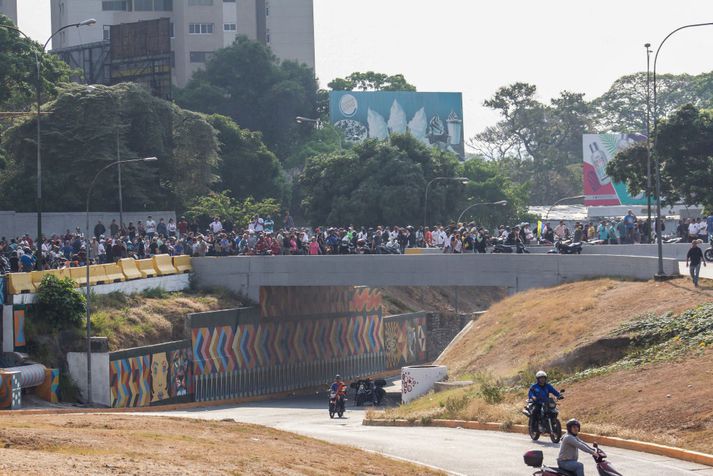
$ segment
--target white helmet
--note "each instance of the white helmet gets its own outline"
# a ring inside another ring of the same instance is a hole
[[[536,378],[538,379],[542,377],[547,378],[547,375],[545,371],[541,370],[536,373]]]

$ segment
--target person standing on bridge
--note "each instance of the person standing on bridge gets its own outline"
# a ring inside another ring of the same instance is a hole
[[[701,265],[706,266],[705,260],[701,248],[697,245],[703,241],[701,240],[694,240],[687,254],[686,261],[686,265],[689,269],[692,280],[695,287],[698,287],[699,276]]]

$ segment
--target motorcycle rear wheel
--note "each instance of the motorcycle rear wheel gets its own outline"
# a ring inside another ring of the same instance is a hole
[[[713,262],[713,248],[710,248],[704,252],[704,256],[707,261],[712,262]]]

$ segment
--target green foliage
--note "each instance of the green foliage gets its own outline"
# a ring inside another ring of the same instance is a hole
[[[458,159],[455,155],[427,147],[409,135],[393,135],[389,141],[369,140],[350,149],[309,158],[300,179],[304,196],[302,204],[309,220],[313,223],[376,225],[381,224],[420,224],[423,219],[423,201],[427,181],[438,176],[457,176]],[[454,210],[462,191],[462,184],[452,184],[442,187],[440,183],[429,190],[429,208],[431,221],[444,220],[450,210]]]
[[[195,196],[207,193],[216,179],[214,173],[219,163],[217,133],[201,115],[183,110],[168,102],[152,96],[139,85],[126,83],[111,87],[72,85],[62,89],[57,99],[46,107],[52,114],[43,119],[43,191],[45,211],[79,211],[85,209],[85,200],[89,183],[97,171],[117,159],[117,130],[120,158],[125,159],[157,156],[159,161],[151,163],[136,163],[123,166],[124,209],[180,209]],[[35,183],[30,179],[36,175],[36,122],[27,118],[4,135],[4,144],[12,159],[6,172],[0,176],[0,207],[22,211],[34,210]],[[92,194],[92,200],[103,209],[111,208],[118,209],[117,167],[104,171]]]
[[[147,298],[160,299],[164,299],[170,296],[170,293],[162,288],[158,287],[150,288],[143,291],[142,295]]]
[[[217,130],[220,143],[222,161],[219,169],[220,185],[223,189],[232,191],[232,197],[238,199],[250,197],[260,200],[267,198],[272,198],[284,202],[287,195],[287,187],[281,164],[276,157],[264,144],[260,133],[242,129],[227,116],[211,115],[206,120]]]
[[[344,78],[336,78],[328,84],[328,87],[336,91],[351,91],[355,90],[368,91],[416,91],[416,87],[409,83],[402,74],[390,75],[369,71],[365,73],[355,72]]]
[[[471,141],[471,145],[484,158],[497,161],[504,170],[508,170],[513,181],[522,184],[529,183],[530,193],[529,204],[553,203],[560,198],[581,193],[581,135],[591,131],[590,107],[582,94],[564,91],[548,104],[541,103],[536,97],[536,86],[525,83],[517,83],[500,89],[484,105],[500,113],[501,121],[495,126],[488,128]]]
[[[487,380],[482,382],[481,381],[479,393],[483,399],[485,401],[490,404],[497,404],[502,402],[504,396],[505,390],[501,382],[497,381],[491,381]]]
[[[86,309],[86,296],[76,289],[73,281],[69,278],[60,279],[52,275],[44,275],[38,289],[36,318],[46,324],[50,331],[58,331],[80,328]]]
[[[286,156],[295,144],[301,142],[309,133],[295,123],[295,116],[315,117],[316,113],[317,87],[313,70],[305,65],[287,61],[280,62],[265,45],[240,35],[229,47],[218,50],[202,69],[195,73],[186,88],[177,92],[176,102],[183,107],[211,114],[215,113],[231,117],[243,128],[261,132],[268,146],[281,157]]]
[[[441,416],[447,419],[457,418],[464,409],[468,406],[470,399],[468,394],[462,394],[458,395],[449,396],[446,400],[443,406],[444,410]]]
[[[278,202],[271,198],[256,202],[251,196],[241,202],[231,198],[231,192],[227,190],[220,193],[212,192],[204,196],[198,197],[190,204],[186,213],[187,217],[192,220],[197,220],[201,227],[205,229],[213,217],[220,217],[223,223],[229,222],[239,227],[246,227],[255,214],[262,216],[272,215],[274,217],[279,214],[280,206]]]

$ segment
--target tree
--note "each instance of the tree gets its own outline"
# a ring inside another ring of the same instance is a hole
[[[284,203],[288,193],[282,166],[276,157],[262,141],[261,133],[242,129],[228,117],[219,115],[212,115],[207,118],[209,124],[217,130],[220,143],[221,155],[221,161],[218,174],[220,178],[219,187],[225,190],[230,190],[232,198],[241,199],[252,197],[258,201],[266,198],[273,198]]]
[[[591,129],[590,109],[582,94],[564,91],[547,105],[540,102],[536,97],[536,86],[525,83],[516,83],[499,89],[491,99],[485,101],[484,105],[499,112],[502,118],[496,126],[488,128],[471,140],[471,145],[486,156],[510,167],[513,180],[520,183],[530,182],[530,204],[550,204],[564,196],[581,192],[581,135]]]
[[[60,279],[52,275],[44,275],[38,289],[37,304],[37,318],[46,326],[44,330],[51,332],[80,328],[86,309],[86,297],[75,288],[75,283],[69,278]]]
[[[182,107],[210,114],[219,114],[231,117],[242,128],[261,132],[267,145],[282,158],[288,155],[295,143],[299,143],[308,133],[295,122],[296,115],[312,117],[317,114],[317,86],[313,70],[305,65],[294,62],[278,60],[267,46],[240,35],[231,46],[217,50],[202,70],[197,71],[184,89],[177,92],[175,101]]]
[[[660,124],[654,153],[658,155],[661,165],[661,197],[670,204],[682,201],[689,205],[700,204],[709,209],[713,208],[713,156],[713,110],[702,110],[690,104],[681,108]],[[647,150],[645,144],[636,144],[619,153],[607,166],[607,172],[614,180],[626,183],[629,190],[635,193],[645,190],[646,180],[646,164]]]
[[[302,204],[308,219],[313,223],[374,225],[381,224],[420,224],[423,219],[425,187],[428,181],[437,176],[457,176],[458,159],[455,155],[425,146],[409,135],[392,135],[388,141],[368,140],[351,149],[338,151],[309,158],[300,179],[304,195]],[[429,212],[431,222],[445,220],[455,207],[462,192],[461,184],[451,184],[447,187],[438,185],[429,190]]]
[[[197,221],[202,228],[206,228],[213,217],[220,217],[223,221],[243,228],[247,226],[254,215],[257,214],[264,217],[268,215],[277,216],[280,210],[279,202],[271,198],[256,202],[251,196],[242,201],[238,201],[232,198],[230,190],[226,190],[220,193],[211,192],[204,196],[196,197],[188,208],[186,215],[189,219]]]
[[[80,211],[85,209],[85,199],[90,180],[99,169],[117,159],[117,132],[120,157],[126,159],[156,156],[159,162],[126,165],[122,168],[125,209],[181,209],[194,196],[207,193],[216,179],[215,172],[219,163],[217,132],[201,115],[183,110],[168,102],[152,96],[140,86],[127,83],[111,87],[99,86],[68,85],[61,90],[56,100],[46,105],[49,114],[43,121],[43,191],[46,211]],[[4,144],[11,158],[6,173],[0,175],[0,206],[21,211],[33,210],[34,182],[30,179],[36,175],[35,146],[36,122],[28,118],[19,123],[4,135]],[[92,196],[95,209],[118,209],[117,172],[115,167],[104,172]]]
[[[355,72],[344,78],[336,78],[328,84],[329,88],[335,91],[351,91],[355,90],[368,91],[416,91],[416,87],[409,83],[402,74],[390,75],[369,71],[365,73]]]

